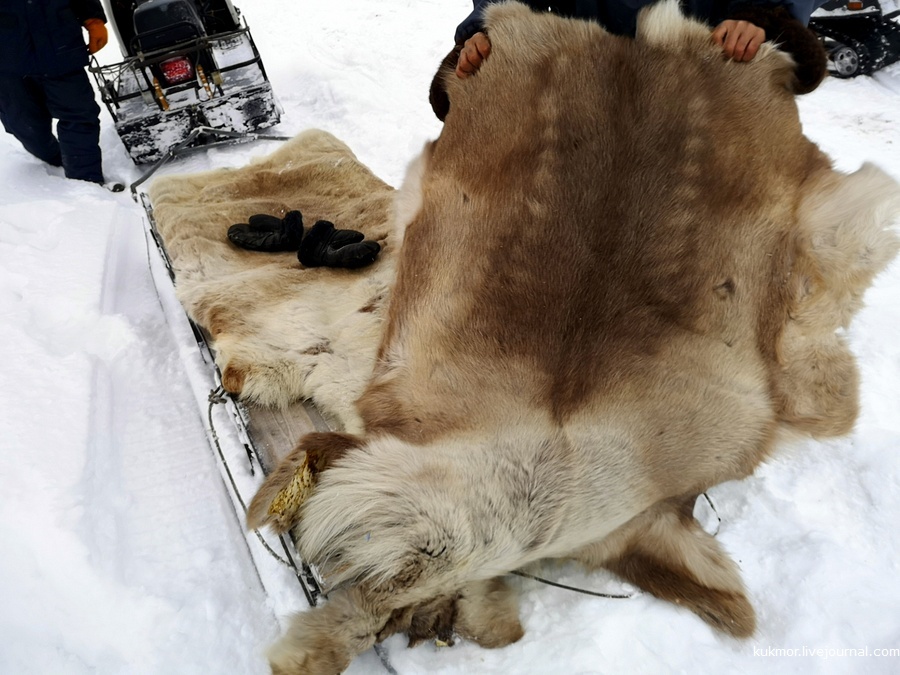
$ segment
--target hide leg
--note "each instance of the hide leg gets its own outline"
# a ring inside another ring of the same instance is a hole
[[[286,532],[299,522],[301,508],[312,494],[318,475],[352,448],[360,447],[361,439],[351,435],[334,432],[318,433],[308,433],[301,438],[294,450],[281,461],[276,469],[269,474],[250,503],[247,514],[247,525],[250,530],[269,525],[278,533]]]
[[[485,648],[497,648],[506,646],[519,640],[525,633],[519,619],[517,592],[500,577],[470,583],[464,587],[457,602],[457,613],[455,628],[459,636],[473,641]]]
[[[442,596],[417,606],[410,606],[394,611],[390,619],[378,636],[379,643],[396,633],[406,633],[408,640],[408,647],[412,648],[422,642],[434,640],[442,642],[448,645],[453,645],[453,626],[456,616],[456,603],[458,596],[455,594],[447,596]]]
[[[299,521],[299,512],[301,507],[311,494],[314,481],[307,462],[307,453],[301,448],[297,448],[287,455],[274,472],[270,473],[250,503],[247,512],[246,522],[249,530],[259,529],[268,525],[279,534],[288,531]]]
[[[755,613],[747,597],[737,568],[714,538],[703,530],[691,514],[695,498],[668,501],[652,507],[613,533],[605,540],[582,550],[574,557],[590,567],[602,566],[658,597],[689,609],[715,628],[738,638],[748,638],[755,630]]]
[[[436,640],[452,646],[454,636],[472,641],[485,648],[500,648],[517,641],[525,634],[519,619],[517,593],[500,577],[468,583],[457,593],[441,597],[415,607],[395,611],[382,633],[378,637],[379,641],[394,633],[405,632],[409,640],[408,646],[412,647],[424,641]]]
[[[371,603],[359,586],[332,592],[324,605],[296,615],[284,636],[270,648],[268,657],[274,675],[336,675],[346,669],[354,657],[375,645],[377,635],[381,632],[388,620],[390,612],[384,613]]]

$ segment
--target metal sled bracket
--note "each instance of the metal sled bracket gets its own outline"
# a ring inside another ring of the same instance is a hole
[[[141,199],[138,195],[138,187],[144,183],[160,169],[175,158],[213,147],[236,145],[261,140],[269,140],[284,141],[291,140],[289,136],[254,133],[244,133],[225,130],[204,126],[194,128],[182,141],[168,150],[165,155],[140,177],[129,186],[132,198],[137,203],[141,203]]]

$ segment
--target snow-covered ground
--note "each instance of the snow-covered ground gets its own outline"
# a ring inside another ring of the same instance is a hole
[[[269,597],[261,584],[210,449],[184,363],[185,348],[175,341],[150,275],[141,224],[142,210],[127,197],[69,180],[26,154],[11,136],[0,135],[0,343],[7,354],[0,404],[0,674],[155,673],[251,674],[268,672],[262,650],[281,630],[286,606],[302,607],[301,597]],[[527,636],[509,648],[492,652],[464,643],[442,651],[428,644],[407,651],[400,636],[385,643],[397,673],[565,673],[900,672],[900,396],[900,263],[895,263],[874,285],[849,335],[862,371],[862,412],[855,431],[846,439],[788,447],[747,481],[718,487],[710,492],[722,520],[717,537],[739,563],[759,616],[759,634],[744,643],[721,637],[691,614],[644,594],[630,600],[603,600],[523,581],[522,617]],[[398,186],[407,161],[440,129],[426,101],[431,75],[451,44],[454,27],[471,6],[468,0],[344,0],[327,3],[286,0],[244,0],[239,3],[251,26],[284,113],[280,134],[318,126],[342,138],[380,177]],[[847,172],[873,160],[900,180],[900,63],[872,79],[832,80],[799,102],[806,132]],[[274,148],[261,143],[195,155],[166,170],[182,172],[243,163]],[[129,182],[138,177],[104,110],[102,142],[107,175]],[[566,568],[558,579],[588,588],[620,588],[614,580]],[[355,663],[352,672],[385,672],[372,652]],[[106,63],[118,59],[113,43],[102,53]]]

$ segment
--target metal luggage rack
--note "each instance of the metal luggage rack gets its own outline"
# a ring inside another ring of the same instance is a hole
[[[217,65],[210,75],[209,89],[215,88],[219,95],[225,95],[222,85],[221,74],[252,66],[257,66],[264,81],[269,81],[260,54],[246,24],[236,30],[209,36],[202,36],[169,48],[162,48],[144,52],[140,51],[120,62],[103,66],[92,55],[89,70],[93,74],[103,101],[107,106],[115,121],[119,121],[116,113],[126,101],[141,98],[144,103],[156,105],[159,110],[165,110],[163,102],[156,93],[151,68],[170,59],[204,52],[224,43],[246,37],[253,54],[252,58],[224,66]],[[168,88],[171,93],[199,87],[198,82],[193,81]],[[125,78],[131,75],[138,86],[128,91]]]

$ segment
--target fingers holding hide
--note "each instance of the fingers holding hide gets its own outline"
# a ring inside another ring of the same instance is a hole
[[[721,47],[724,55],[736,61],[743,62],[751,61],[756,55],[760,47],[765,40],[765,31],[751,22],[740,20],[726,20],[719,24],[712,32],[712,40]]]
[[[474,74],[479,70],[484,60],[489,56],[491,49],[491,44],[486,34],[480,31],[474,35],[465,42],[460,54],[456,69],[456,73],[457,77],[464,78]]]

